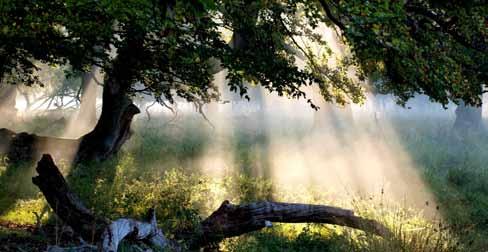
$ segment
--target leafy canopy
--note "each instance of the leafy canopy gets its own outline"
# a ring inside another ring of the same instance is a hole
[[[417,93],[423,93],[444,104],[462,99],[472,104],[479,104],[482,87],[486,85],[487,61],[487,6],[482,1],[386,0],[359,1],[323,0],[203,0],[183,1],[125,0],[0,0],[0,74],[3,80],[11,79],[29,84],[37,82],[34,73],[36,61],[54,64],[70,63],[74,70],[86,70],[92,65],[100,66],[107,74],[106,81],[116,81],[121,88],[133,93],[144,92],[172,102],[177,95],[193,102],[203,103],[220,98],[218,90],[212,81],[216,69],[227,69],[230,88],[245,97],[247,87],[243,81],[259,84],[272,92],[295,98],[305,98],[304,87],[317,83],[325,100],[342,104],[350,101],[362,102],[364,89],[362,80],[368,77],[374,80],[376,91],[394,93],[402,103]],[[333,27],[352,52],[333,68],[328,62],[332,56],[327,42],[316,28],[324,24]],[[310,44],[317,45],[327,50],[312,50]],[[226,39],[225,33],[232,33],[232,40]],[[355,73],[360,81],[351,78],[351,72]],[[299,67],[298,58],[306,63]]]

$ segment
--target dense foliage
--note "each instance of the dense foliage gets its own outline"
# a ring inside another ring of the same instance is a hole
[[[1,0],[0,5],[2,15],[0,25],[0,75],[28,84],[36,81],[33,71],[36,61],[51,63],[69,62],[76,70],[87,70],[91,64],[99,65],[104,71],[120,80],[122,88],[129,91],[151,93],[158,99],[172,100],[175,95],[197,103],[218,99],[219,93],[212,81],[216,69],[227,68],[230,88],[246,96],[246,87],[241,80],[261,85],[279,94],[297,98],[304,97],[303,86],[318,83],[326,100],[340,103],[362,101],[362,83],[351,79],[348,74],[353,65],[360,80],[368,76],[374,79],[380,92],[393,92],[403,102],[417,93],[423,93],[444,104],[451,100],[463,99],[472,104],[478,104],[482,86],[486,83],[487,43],[486,21],[487,7],[482,1],[374,1],[291,1],[237,1],[233,0],[163,1],[135,0],[127,1],[62,0],[50,1],[17,1]],[[350,57],[344,58],[341,65],[331,68],[327,63],[331,56],[330,50],[320,53],[310,49],[310,42],[328,48],[316,29],[320,24],[333,25],[351,49]],[[297,67],[297,54],[306,60],[306,67]],[[298,38],[306,38],[309,44],[296,42]],[[225,33],[232,33],[232,40],[226,39]]]
[[[377,87],[383,92],[391,92],[404,101],[419,93],[423,93],[429,96],[435,101],[445,104],[450,100],[462,99],[471,104],[479,105],[483,86],[487,84],[488,62],[488,35],[487,22],[488,6],[482,1],[435,1],[413,0],[411,1],[329,1],[320,1],[325,8],[329,7],[329,18],[342,29],[354,52],[355,58],[363,71],[367,74],[380,77]]]

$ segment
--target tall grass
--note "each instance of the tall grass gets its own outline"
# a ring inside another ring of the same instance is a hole
[[[175,230],[198,228],[197,223],[217,208],[224,199],[239,203],[261,200],[275,200],[334,205],[353,208],[358,215],[375,219],[390,227],[393,235],[383,238],[352,229],[327,225],[307,224],[276,224],[271,228],[227,240],[221,244],[221,249],[228,251],[392,251],[418,252],[429,251],[484,251],[488,246],[488,170],[488,134],[482,133],[463,135],[449,131],[450,122],[443,120],[420,121],[402,118],[392,120],[401,142],[412,158],[434,195],[438,205],[439,219],[427,219],[417,210],[383,200],[380,195],[364,198],[353,197],[341,200],[331,197],[327,192],[306,186],[296,187],[292,190],[280,189],[269,178],[253,176],[253,167],[267,164],[256,164],[255,151],[266,144],[266,132],[253,130],[234,130],[231,134],[234,139],[225,146],[237,153],[234,162],[235,169],[221,178],[208,176],[198,169],[198,160],[216,137],[211,127],[198,117],[187,117],[171,124],[164,124],[156,120],[135,122],[133,136],[120,155],[103,163],[93,163],[71,168],[59,161],[60,165],[74,191],[98,214],[113,218],[128,216],[142,219],[148,208],[155,206],[160,225],[170,238]],[[35,223],[33,212],[40,212],[46,209],[44,200],[29,180],[34,173],[31,165],[10,165],[5,159],[0,165],[0,219],[22,223]],[[306,134],[307,129],[293,129],[293,132],[282,132],[299,137]],[[43,119],[36,119],[36,129],[42,128]]]

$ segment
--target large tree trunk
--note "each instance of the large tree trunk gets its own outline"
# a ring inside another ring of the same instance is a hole
[[[475,107],[468,105],[461,101],[457,107],[455,111],[456,117],[454,125],[454,129],[463,131],[478,130],[482,128],[482,106]]]
[[[260,230],[267,227],[271,227],[273,222],[280,223],[317,223],[330,224],[344,226],[362,230],[381,236],[385,236],[389,234],[388,229],[374,220],[366,219],[356,216],[352,210],[322,205],[274,202],[265,201],[239,205],[235,205],[226,200],[222,203],[220,207],[207,218],[201,222],[200,233],[187,236],[188,244],[191,249],[195,249],[218,243],[227,238],[238,236],[251,232]]]
[[[82,81],[81,86],[80,109],[77,118],[78,121],[82,121],[86,123],[86,125],[90,125],[95,126],[97,120],[96,107],[97,89],[97,85],[95,79],[97,67],[93,65],[90,72],[83,73],[81,80]]]
[[[111,69],[106,69],[103,93],[103,98],[102,111],[99,119],[93,131],[83,136],[80,143],[79,150],[74,160],[75,163],[92,160],[97,161],[105,160],[117,153],[125,142],[130,136],[130,127],[134,115],[141,112],[132,102],[128,94],[128,92],[135,80],[140,67],[144,51],[143,43],[144,39],[144,34],[139,34],[128,27],[128,39],[125,41],[126,45],[118,50],[118,56],[114,59]]]
[[[125,142],[131,136],[130,127],[134,115],[140,113],[140,110],[134,105],[124,89],[115,79],[109,78],[104,85],[103,94],[103,99],[102,112],[94,130],[82,137],[77,155],[74,161],[78,163],[82,161],[91,160],[99,161],[104,160],[117,153]]]
[[[130,127],[134,115],[140,113],[139,109],[133,104],[127,93],[133,82],[137,70],[133,69],[133,66],[137,66],[142,46],[141,38],[127,42],[127,47],[120,49],[117,57],[114,61],[112,68],[107,72],[103,90],[103,102],[101,115],[95,127],[92,131],[78,139],[72,140],[43,137],[25,133],[18,134],[12,141],[4,144],[10,146],[8,152],[21,153],[13,155],[16,159],[24,159],[31,160],[37,156],[33,152],[39,149],[45,152],[44,143],[59,142],[61,141],[69,143],[71,147],[73,142],[79,147],[74,158],[74,163],[92,160],[99,161],[104,160],[117,153],[125,142],[130,136]],[[63,145],[58,145],[59,150],[63,150]],[[95,111],[88,112],[93,116]]]
[[[320,205],[271,202],[259,202],[241,205],[234,205],[225,200],[221,207],[200,223],[201,226],[196,233],[177,233],[176,237],[191,249],[196,249],[218,243],[224,239],[272,226],[272,222],[295,223],[319,223],[339,225],[359,229],[382,236],[390,235],[389,231],[381,224],[373,220],[365,219],[357,216],[350,210]],[[36,167],[39,176],[33,178],[33,183],[38,186],[56,215],[60,218],[87,241],[99,244],[100,251],[117,251],[118,244],[125,238],[140,241],[145,241],[150,244],[173,250],[181,250],[180,244],[166,238],[156,224],[155,214],[152,210],[148,221],[139,221],[128,218],[119,219],[112,222],[94,215],[69,188],[50,155],[44,155]],[[95,250],[93,246],[84,246],[84,249]],[[50,251],[60,251],[58,247]]]

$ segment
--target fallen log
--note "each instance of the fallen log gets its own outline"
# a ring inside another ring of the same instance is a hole
[[[43,155],[41,159],[38,163],[36,169],[39,175],[33,178],[32,181],[40,189],[47,201],[58,217],[59,217],[86,241],[96,241],[101,235],[105,227],[110,223],[109,220],[95,216],[89,209],[84,206],[83,202],[79,199],[77,195],[70,190],[63,176],[55,164],[51,156],[49,155]]]
[[[211,243],[219,242],[226,238],[237,236],[250,232],[259,230],[266,227],[270,227],[272,222],[287,223],[318,223],[339,225],[358,229],[381,236],[388,235],[388,230],[384,226],[373,220],[365,219],[354,215],[352,210],[322,205],[305,204],[272,202],[265,201],[241,205],[235,205],[226,200],[220,207],[201,223],[201,235],[194,239],[190,247],[194,248],[204,246]]]
[[[321,205],[271,202],[266,201],[240,205],[234,205],[225,200],[220,207],[206,219],[201,222],[199,230],[194,233],[175,235],[185,243],[181,245],[175,241],[167,239],[158,227],[154,211],[150,211],[149,221],[140,221],[128,218],[119,219],[111,222],[107,219],[95,216],[69,188],[50,155],[43,155],[36,168],[39,176],[33,178],[33,183],[37,185],[58,217],[68,225],[84,239],[98,245],[98,249],[105,252],[116,251],[121,241],[125,239],[136,241],[144,241],[150,245],[169,249],[175,251],[179,251],[183,248],[196,249],[219,243],[226,238],[237,236],[271,226],[273,222],[292,223],[318,223],[340,225],[362,230],[378,235],[383,236],[390,234],[388,229],[376,221],[362,218],[357,216],[350,210]],[[82,246],[84,252],[88,246]]]
[[[38,186],[49,204],[58,217],[66,224],[68,225],[86,241],[93,243],[98,243],[100,251],[108,252],[117,251],[118,246],[123,239],[129,236],[134,240],[147,240],[151,245],[159,247],[169,247],[175,250],[179,250],[176,245],[166,239],[161,230],[157,228],[157,223],[154,211],[150,211],[150,222],[143,222],[128,218],[122,218],[112,222],[102,217],[95,216],[69,188],[65,180],[50,155],[43,155],[36,168],[39,175],[32,179],[33,183]],[[79,246],[77,251],[85,251],[90,249],[90,246]],[[59,251],[60,247],[52,247],[52,251]],[[76,251],[71,248],[68,251]]]
[[[41,157],[41,153],[52,153],[55,157],[59,159],[73,156],[76,152],[79,144],[79,139],[68,139],[44,136],[41,136],[24,132],[16,133],[8,129],[2,128],[0,130],[0,155],[4,155],[8,158],[9,162],[15,163],[20,162],[31,162],[37,160]]]
[[[170,248],[174,251],[179,251],[181,250],[178,244],[172,242],[165,237],[163,233],[157,226],[155,211],[150,209],[151,217],[150,222],[143,222],[127,218],[122,218],[112,222],[105,230],[102,235],[101,250],[104,251],[116,252],[120,243],[124,239],[130,236],[134,240],[145,240],[154,247],[161,248]]]

